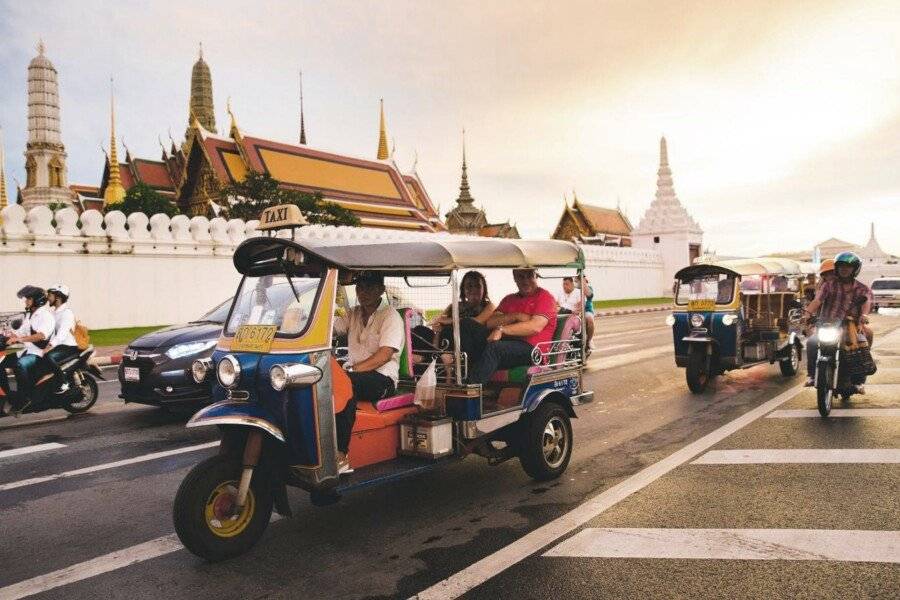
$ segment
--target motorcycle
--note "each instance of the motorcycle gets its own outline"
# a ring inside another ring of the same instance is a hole
[[[68,359],[60,366],[68,384],[68,390],[59,394],[55,393],[52,371],[42,375],[35,384],[30,403],[20,414],[41,412],[52,409],[63,409],[72,414],[86,413],[96,402],[99,396],[99,390],[96,378],[105,379],[98,367],[88,362],[94,353],[93,345],[89,347]],[[0,335],[0,357],[8,346],[8,337]],[[0,388],[0,407],[11,401]],[[10,416],[12,413],[5,413],[0,409],[0,418]],[[13,399],[17,392],[12,392]]]
[[[857,382],[853,381],[861,375],[860,370],[854,365],[849,365],[847,360],[848,352],[855,351],[859,342],[856,321],[853,317],[847,317],[843,321],[822,323],[817,330],[818,344],[819,348],[816,366],[815,386],[817,395],[817,406],[821,417],[828,417],[831,412],[834,398],[838,396],[846,403],[857,390]],[[858,299],[855,304],[860,305],[865,302],[863,298],[861,303]]]

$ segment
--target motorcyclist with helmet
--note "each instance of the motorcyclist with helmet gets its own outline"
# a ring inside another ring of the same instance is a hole
[[[820,321],[842,321],[848,317],[854,317],[861,327],[865,326],[871,307],[873,298],[871,290],[857,279],[862,266],[861,260],[854,252],[842,252],[834,258],[834,275],[826,279],[823,274],[823,282],[814,299],[804,310],[809,317],[816,317]],[[808,365],[808,376],[805,386],[812,387],[815,383],[815,369],[818,352],[818,338],[812,335],[807,341]],[[866,377],[862,377],[857,383],[856,394],[865,394],[863,386]],[[864,299],[864,304],[857,303],[860,298]]]
[[[76,323],[75,315],[68,304],[70,289],[64,284],[55,284],[47,289],[48,305],[52,307],[55,320],[55,331],[50,339],[44,355],[54,373],[54,389],[57,394],[65,393],[70,388],[60,366],[67,360],[79,354],[79,350],[74,334]]]
[[[17,391],[12,404],[8,403],[1,408],[4,413],[12,409],[16,414],[28,407],[32,400],[31,392],[35,383],[47,370],[47,362],[42,360],[45,349],[54,333],[55,327],[55,319],[47,304],[47,295],[43,288],[28,285],[19,290],[17,296],[25,301],[25,317],[20,327],[10,332],[7,338],[7,345],[18,343],[23,344],[23,349],[17,353],[7,355],[0,363],[0,387],[9,399],[10,389],[5,369],[10,368],[14,371],[17,383]]]

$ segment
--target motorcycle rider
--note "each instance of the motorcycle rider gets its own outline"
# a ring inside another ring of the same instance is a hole
[[[47,368],[46,362],[41,360],[45,349],[55,329],[55,319],[47,305],[47,295],[43,289],[35,286],[27,285],[17,292],[17,296],[25,300],[25,317],[20,327],[12,332],[7,341],[8,346],[19,342],[24,345],[23,349],[17,353],[7,355],[0,363],[0,387],[10,398],[10,388],[6,373],[7,368],[13,369],[17,382],[17,391],[12,406],[8,403],[1,408],[5,414],[11,409],[17,414],[29,406],[32,400],[31,392],[35,383],[41,375],[40,371]]]
[[[68,304],[70,289],[64,284],[55,284],[47,289],[48,303],[54,310],[55,325],[55,331],[50,339],[44,355],[48,360],[54,373],[54,385],[55,393],[60,394],[65,393],[70,388],[60,367],[60,365],[70,358],[78,355],[79,351],[74,335],[76,321],[75,316]]]
[[[870,312],[873,298],[871,289],[856,279],[863,265],[860,259],[854,252],[844,252],[837,255],[834,260],[834,276],[824,280],[814,299],[804,310],[809,317],[816,316],[820,322],[842,321],[849,316],[854,317],[861,326],[868,320],[866,316]],[[815,383],[815,363],[818,353],[818,336],[811,336],[807,341],[808,363],[808,376],[805,386],[812,387]],[[865,376],[857,383],[856,394],[864,394]],[[857,298],[865,298],[865,303],[860,306],[855,303]]]

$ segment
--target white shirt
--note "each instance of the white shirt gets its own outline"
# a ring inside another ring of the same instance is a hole
[[[557,303],[561,306],[559,307],[567,309],[575,313],[580,312],[583,302],[581,290],[576,288],[571,293],[561,292],[557,297]]]
[[[26,312],[25,317],[20,328],[16,330],[17,337],[24,337],[32,335],[34,333],[43,333],[46,341],[52,337],[55,327],[55,320],[51,311],[48,306],[45,305],[38,308],[35,312],[30,314]],[[39,356],[43,356],[44,350],[40,348],[30,341],[23,344],[24,348],[17,354],[20,356],[27,354],[31,354]]]
[[[368,324],[364,322],[362,306],[356,306],[345,316],[338,317],[335,321],[335,329],[338,334],[348,333],[349,356],[348,362],[351,366],[365,360],[375,354],[380,347],[389,347],[397,351],[403,347],[404,331],[403,320],[394,308],[384,303],[369,318]],[[399,375],[399,364],[398,353],[394,352],[388,362],[375,370],[390,378],[396,386]]]
[[[51,347],[64,346],[78,346],[73,333],[76,322],[74,314],[67,304],[62,304],[54,310],[55,326],[55,331],[50,340]]]

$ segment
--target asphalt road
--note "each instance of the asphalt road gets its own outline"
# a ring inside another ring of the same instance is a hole
[[[580,409],[575,425],[575,453],[566,475],[549,485],[530,482],[515,460],[490,468],[477,456],[416,478],[347,495],[337,506],[315,508],[302,491],[290,491],[295,517],[274,522],[251,553],[226,563],[207,564],[179,547],[172,535],[171,506],[176,488],[192,464],[213,453],[214,430],[183,428],[184,416],[120,403],[116,383],[101,383],[102,399],[91,413],[74,418],[46,413],[15,423],[3,418],[0,426],[0,600],[34,593],[36,598],[366,598],[449,597],[454,589],[474,598],[519,598],[629,596],[777,597],[878,596],[900,589],[900,565],[893,563],[662,557],[652,542],[636,544],[635,557],[597,557],[595,535],[634,535],[666,547],[691,547],[687,542],[666,540],[665,535],[711,529],[726,531],[794,529],[897,532],[900,467],[896,464],[681,464],[594,515],[583,508],[644,477],[643,473],[759,407],[767,413],[778,398],[782,409],[814,409],[809,391],[797,391],[801,378],[784,379],[774,365],[726,374],[708,393],[696,397],[687,391],[682,371],[674,367],[664,312],[601,319],[586,381],[596,394],[595,402]],[[900,417],[874,418],[758,418],[702,450],[839,448],[898,449]],[[900,409],[900,347],[883,355],[879,382],[852,407]],[[900,317],[876,317],[875,325],[881,339],[898,327]],[[557,549],[573,540],[582,546]],[[708,540],[694,543],[709,550]]]

